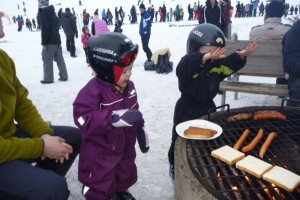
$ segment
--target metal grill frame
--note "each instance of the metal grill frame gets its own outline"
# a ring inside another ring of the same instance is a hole
[[[246,153],[255,157],[260,158],[258,154],[261,146],[270,132],[275,132],[279,135],[271,144],[263,160],[271,164],[286,168],[297,174],[300,174],[300,109],[288,107],[243,107],[245,108],[233,109],[228,112],[217,112],[203,118],[218,124],[223,128],[223,132],[221,136],[213,140],[187,140],[186,152],[187,158],[190,168],[195,176],[203,186],[207,190],[214,196],[219,199],[273,199],[300,199],[300,187],[296,188],[292,193],[286,191],[261,179],[255,177],[236,168],[235,165],[230,166],[216,159],[211,156],[211,151],[225,145],[233,146],[243,132],[246,128],[250,129],[251,133],[244,142],[242,146],[251,142],[258,132],[259,128],[263,128],[265,135],[253,151]],[[267,120],[262,121],[246,120],[231,123],[227,122],[227,117],[237,114],[247,112],[252,114],[260,110],[276,110],[286,115],[289,121]],[[237,186],[236,190],[231,189],[232,186]],[[219,171],[220,177],[216,176]]]

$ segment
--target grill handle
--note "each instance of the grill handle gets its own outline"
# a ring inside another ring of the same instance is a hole
[[[216,112],[217,110],[218,109],[227,107],[226,112],[227,110],[227,115],[230,111],[230,105],[229,104],[225,104],[214,108],[209,109],[208,112],[208,119],[210,122],[211,116],[210,114]]]
[[[286,101],[286,103],[290,102],[296,104],[300,105],[298,104],[300,104],[300,100],[295,99],[283,98],[281,104],[281,108],[283,108],[285,104],[287,106],[285,103]],[[295,107],[299,107],[296,105],[290,105],[288,106]]]

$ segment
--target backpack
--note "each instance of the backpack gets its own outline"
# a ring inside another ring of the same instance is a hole
[[[173,69],[173,62],[169,61],[169,59],[171,55],[169,48],[158,49],[152,56],[151,61],[152,62],[146,61],[144,65],[145,70],[154,71],[155,71],[160,74],[166,74],[172,71]]]
[[[159,55],[158,58],[158,63],[155,65],[155,69],[157,73],[162,74],[167,74],[173,70],[173,62],[171,62],[169,61],[169,57],[167,53],[163,55]]]

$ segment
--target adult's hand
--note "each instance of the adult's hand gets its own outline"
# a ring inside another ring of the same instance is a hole
[[[41,137],[44,141],[44,150],[42,154],[42,159],[45,159],[45,157],[56,160],[56,162],[61,162],[61,164],[64,160],[64,159],[68,160],[69,158],[69,154],[73,152],[72,146],[68,145],[70,144],[65,143],[65,141],[63,138],[56,136],[52,136],[48,134],[46,134]]]

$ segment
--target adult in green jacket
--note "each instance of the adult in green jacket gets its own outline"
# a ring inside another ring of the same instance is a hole
[[[39,199],[48,200],[68,200],[69,192],[66,180],[64,176],[71,166],[79,151],[81,140],[81,135],[79,129],[65,126],[50,126],[44,121],[34,105],[28,97],[28,91],[19,81],[17,77],[14,62],[4,51],[0,49],[0,145],[0,199],[26,199],[35,200]],[[4,37],[4,33],[2,23],[2,18],[5,14],[0,11],[0,38]]]

